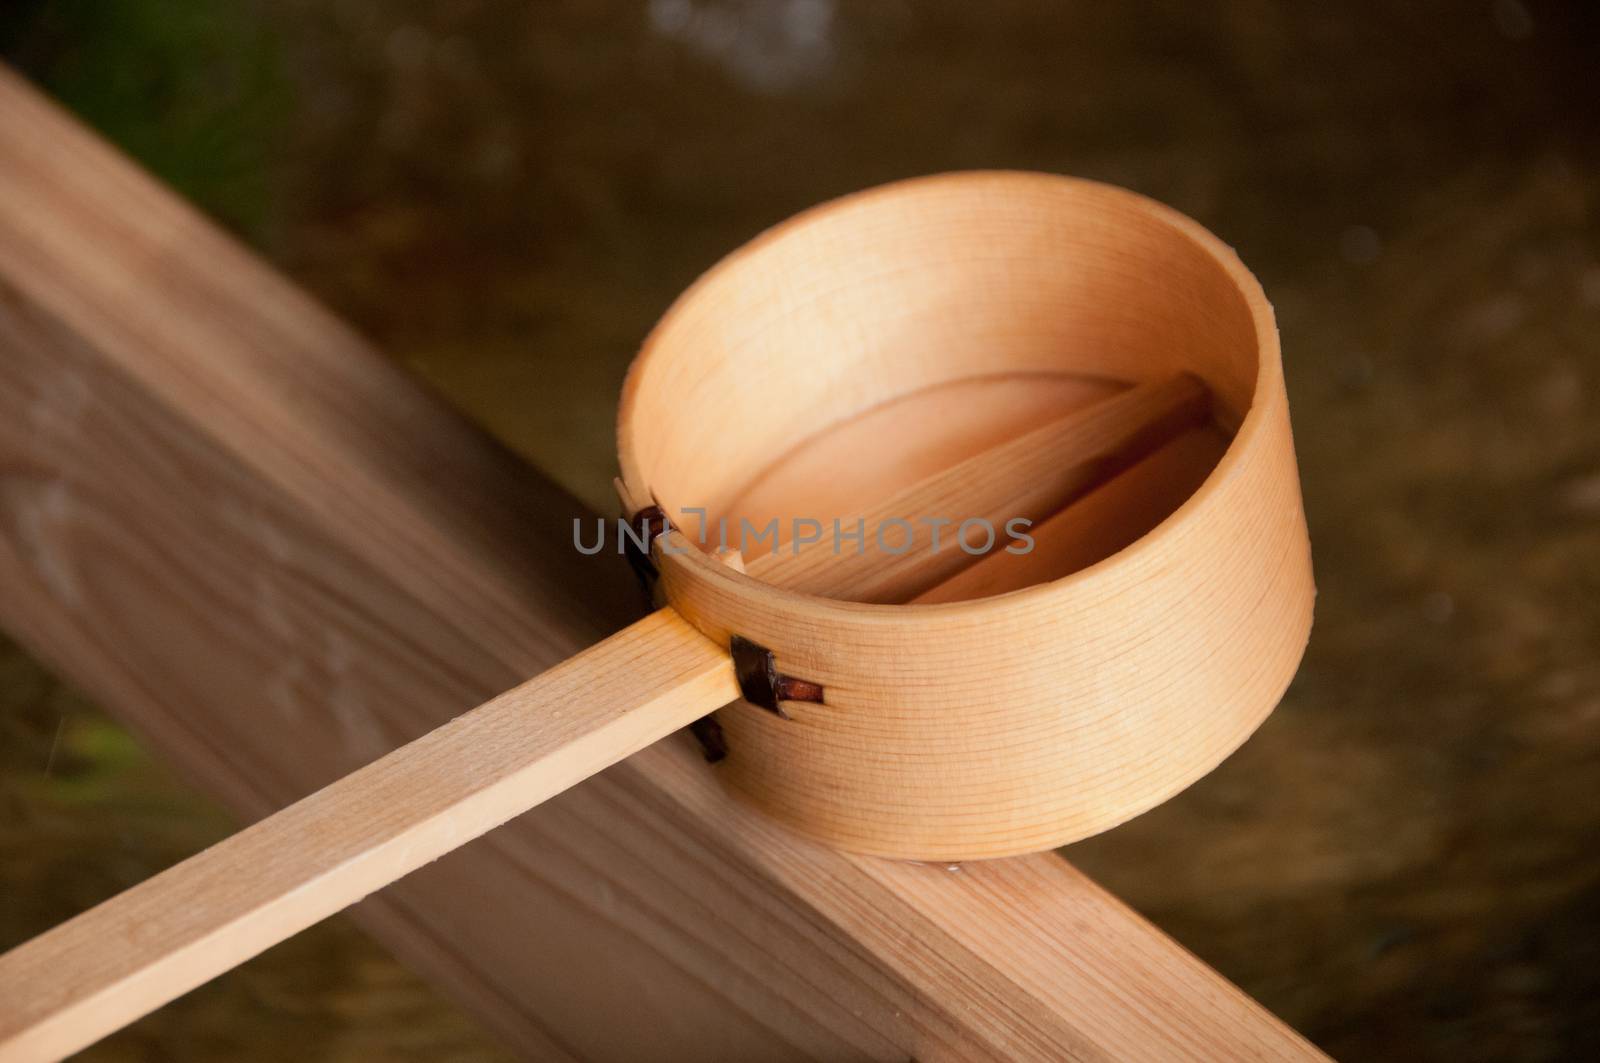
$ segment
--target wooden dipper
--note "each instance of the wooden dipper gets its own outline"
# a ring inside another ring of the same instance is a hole
[[[631,517],[654,533],[642,562],[666,607],[585,652],[194,857],[0,957],[0,1061],[56,1058],[75,1050],[718,707],[728,757],[717,769],[735,790],[795,829],[842,848],[894,857],[946,861],[1004,856],[1056,846],[1112,826],[1180,791],[1238,746],[1272,709],[1297,666],[1309,629],[1314,595],[1275,326],[1260,287],[1228,248],[1187,218],[1135,194],[1088,182],[1020,173],[969,173],[909,181],[845,198],[782,224],[726,259],[682,296],[652,333],[629,375],[619,416],[620,492]],[[919,536],[924,518],[1034,520],[1041,559],[1089,566],[1059,577],[999,549],[982,560],[914,538],[907,551],[809,549],[718,556],[694,542],[679,514],[766,515],[776,500],[794,516],[874,525],[899,517]],[[1233,436],[1203,482],[1152,529],[1108,518],[1107,498],[1176,484],[1207,415]],[[806,450],[824,429],[851,440],[857,461],[807,469]],[[982,443],[888,488],[869,471],[915,469],[928,455],[976,440]]]

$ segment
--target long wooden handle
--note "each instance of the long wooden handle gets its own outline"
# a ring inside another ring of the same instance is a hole
[[[214,846],[0,957],[0,1059],[8,1063],[56,1059],[69,1054],[727,703],[739,695],[729,654],[669,609],[660,610],[580,654]]]
[[[590,649],[90,911],[0,956],[0,1063],[55,1059],[78,1049],[740,696],[729,654],[669,609],[662,609]],[[885,558],[816,548],[753,559],[749,574],[778,585],[837,596],[903,601],[949,577],[973,559],[957,549],[932,551],[918,520],[948,510],[1001,522],[1013,516],[1041,517],[1076,498],[1110,473],[1204,416],[1206,392],[1192,377],[1142,385],[965,461],[890,498],[862,517],[873,525],[894,516],[917,528],[912,550]]]

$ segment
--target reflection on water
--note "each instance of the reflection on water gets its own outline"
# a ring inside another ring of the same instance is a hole
[[[279,0],[192,12],[34,1],[0,35],[16,59],[465,408],[608,513],[612,410],[623,368],[651,322],[696,272],[764,226],[823,198],[899,176],[961,167],[1021,165],[1128,184],[1191,213],[1241,249],[1278,307],[1321,593],[1309,657],[1278,715],[1221,770],[1166,806],[1069,854],[1093,874],[1339,1057],[1467,1059],[1595,1058],[1600,1027],[1600,858],[1590,843],[1600,822],[1600,409],[1600,277],[1593,8],[1578,4],[1266,5],[836,4],[828,0],[584,0],[547,4]],[[32,721],[4,746],[6,880],[5,933],[14,939],[217,834],[223,825],[78,705],[46,777],[60,693],[17,656],[7,657],[7,718]],[[337,923],[282,956],[254,995],[223,989],[182,1032],[231,1030],[246,1006],[259,1028],[289,1023],[303,1055],[394,1057],[389,1038],[433,1038],[439,1054],[480,1052],[460,1021]],[[142,1035],[176,1055],[180,1028],[158,1015]]]

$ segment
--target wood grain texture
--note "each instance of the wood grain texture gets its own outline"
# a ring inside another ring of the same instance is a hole
[[[1021,555],[1003,550],[992,552],[943,582],[916,596],[915,601],[924,604],[968,600],[1020,590],[1046,580],[1061,578],[1102,561],[1135,542],[1181,506],[1205,480],[1225,451],[1228,440],[1212,425],[1190,429],[1031,529],[1032,550]]]
[[[154,747],[248,817],[264,815],[623,626],[637,614],[631,577],[617,561],[575,562],[570,547],[571,501],[418,390],[336,321],[9,75],[0,76],[0,623],[138,729]],[[798,838],[729,798],[688,741],[670,738],[396,884],[354,909],[394,950],[451,990],[521,1052],[536,1059],[634,1060],[1308,1058],[1316,1053],[1237,990],[1049,854],[956,874],[847,856]]]
[[[833,506],[825,516],[840,518],[841,529],[858,529],[865,536],[861,545],[840,547],[833,539],[834,527],[819,521],[817,542],[781,549],[775,539],[772,552],[745,558],[750,577],[770,585],[846,601],[903,603],[953,577],[976,560],[956,540],[965,521],[978,520],[991,531],[990,547],[1002,553],[1008,541],[1005,530],[1011,520],[1042,521],[1185,429],[1202,423],[1208,411],[1208,393],[1196,378],[1182,375],[1129,389],[966,458],[887,497],[860,516]]]
[[[983,451],[1120,392],[1126,385],[1112,381],[1047,374],[1016,374],[969,378],[915,392],[827,425],[825,430],[803,438],[763,470],[757,479],[723,506],[732,528],[742,519],[759,528],[775,518],[784,526],[796,517],[833,510],[863,513],[886,496]],[[859,460],[864,452],[872,455],[871,462]]]

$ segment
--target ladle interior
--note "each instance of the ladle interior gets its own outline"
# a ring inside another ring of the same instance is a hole
[[[829,518],[858,511],[862,503],[1132,383],[1189,371],[1207,382],[1215,397],[1224,439],[1250,408],[1258,371],[1256,327],[1234,279],[1189,233],[1156,217],[1135,197],[1084,182],[1075,209],[1062,211],[1059,179],[1011,181],[1006,199],[976,212],[939,181],[907,184],[854,196],[818,214],[803,214],[753,242],[692,286],[654,334],[629,385],[621,431],[623,459],[672,517],[691,507],[760,526],[772,516]],[[1184,500],[1192,486],[1163,504],[1156,521]],[[1065,574],[1045,569],[1040,580]]]
[[[788,539],[796,521],[812,519],[831,529],[831,520],[868,511],[872,504],[979,453],[1109,397],[1126,387],[1123,383],[1064,374],[1029,373],[978,377],[937,385],[892,400],[814,433],[774,461],[726,505],[708,512],[708,526],[724,531],[706,536],[709,546],[721,541],[740,543],[739,529],[761,529],[776,521],[780,541]],[[1101,560],[1149,531],[1187,499],[1225,451],[1228,434],[1214,422],[1193,430],[1182,455],[1163,461],[1160,475],[1140,477],[1136,487],[1108,492],[1080,517],[1102,526],[1074,533],[1096,539],[1066,553],[1044,548],[1009,560],[1004,590],[1054,579]],[[990,582],[976,579],[945,590],[937,601],[965,600]],[[937,515],[954,529],[970,514],[958,505]],[[1031,514],[1034,529],[1055,514]],[[1003,550],[1009,541],[1001,535],[991,549]],[[958,549],[947,532],[944,548]],[[1077,456],[1061,454],[1063,464]],[[754,549],[768,548],[764,539]]]

